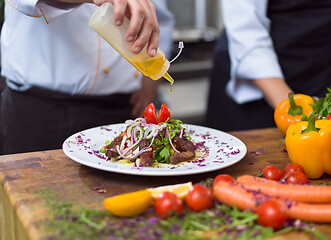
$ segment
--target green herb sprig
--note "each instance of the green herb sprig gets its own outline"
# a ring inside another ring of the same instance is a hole
[[[241,239],[246,240],[255,239],[260,240],[296,230],[312,233],[317,239],[324,240],[324,235],[316,229],[314,224],[298,222],[294,223],[289,222],[287,227],[275,232],[272,228],[266,228],[256,224],[257,214],[247,211],[241,211],[236,208],[221,204],[216,204],[210,209],[198,213],[185,209],[183,214],[178,216],[174,216],[165,220],[159,218],[149,210],[145,215],[134,218],[118,218],[105,211],[101,211],[97,209],[87,209],[65,201],[61,201],[54,192],[44,189],[35,192],[38,196],[43,198],[51,217],[45,220],[44,226],[47,230],[48,239],[57,240],[74,240],[78,239],[82,240],[95,239],[105,240],[114,239],[133,240],[137,239],[164,240],[174,240],[225,239],[229,240],[234,239]]]
[[[320,98],[318,99],[314,98],[315,102],[316,103],[312,104],[313,109],[313,113],[310,114],[310,116],[303,115],[301,120],[305,121],[309,121],[309,120],[313,115],[317,115],[318,117],[318,119],[326,118],[327,116],[331,114],[331,88],[327,88],[328,92],[326,94],[324,98]]]

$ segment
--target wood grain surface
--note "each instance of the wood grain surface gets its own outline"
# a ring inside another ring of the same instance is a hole
[[[55,191],[60,198],[91,208],[103,209],[101,202],[107,197],[119,194],[157,186],[181,183],[190,181],[194,183],[208,178],[212,178],[222,173],[227,173],[235,177],[245,174],[257,175],[264,166],[271,164],[282,168],[289,162],[282,136],[277,128],[269,128],[245,131],[229,132],[244,142],[248,150],[246,155],[241,161],[234,165],[217,171],[194,175],[163,177],[139,176],[121,174],[103,171],[83,166],[71,160],[60,150],[56,150],[0,156],[0,232],[1,240],[39,240],[44,239],[45,234],[42,230],[41,225],[48,215],[47,209],[40,204],[40,200],[33,192],[45,188]],[[292,232],[273,239],[290,239],[294,237],[298,239],[314,239],[310,234]],[[326,224],[317,226],[325,235],[327,239],[331,239],[331,225]],[[327,182],[331,179],[329,175],[325,175],[316,182]],[[96,189],[107,190],[103,193],[96,191]]]

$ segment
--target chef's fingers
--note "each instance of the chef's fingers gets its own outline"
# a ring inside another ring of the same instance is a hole
[[[153,3],[149,2],[149,6],[151,10],[154,22],[155,23],[157,24],[156,27],[157,28],[154,28],[150,36],[150,38],[148,42],[148,46],[147,50],[149,55],[151,56],[155,56],[156,52],[158,48],[159,40],[159,30],[157,18],[156,13],[155,7]]]
[[[148,54],[151,56],[155,56],[158,45],[158,38],[159,30],[158,23],[156,17],[155,9],[154,5],[147,0],[140,0],[138,4],[135,0],[129,0],[129,3],[131,11],[131,15],[130,24],[126,36],[127,40],[131,40],[132,36],[136,36],[134,42],[132,46],[132,50],[134,53],[138,53],[148,44],[149,48]],[[150,38],[153,42],[147,43],[149,42]]]
[[[120,26],[123,22],[124,17],[127,11],[128,4],[127,0],[113,0],[114,12],[114,21],[115,25]]]

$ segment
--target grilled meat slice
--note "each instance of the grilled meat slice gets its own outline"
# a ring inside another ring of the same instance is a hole
[[[177,145],[177,149],[181,152],[179,153],[175,152],[174,155],[170,156],[169,160],[171,163],[172,164],[176,164],[180,162],[190,160],[194,158],[195,157],[195,153],[196,147],[193,143],[185,138],[180,138],[179,136],[175,136],[173,139],[173,142]]]
[[[169,160],[171,164],[177,164],[177,163],[189,160],[192,160],[195,156],[195,152],[189,151],[184,151],[186,152],[175,153],[174,155],[170,156]]]
[[[187,151],[191,151],[195,152],[196,148],[196,145],[195,147],[194,143],[183,137],[182,138],[178,136],[176,136],[173,138],[173,142],[177,145],[177,149],[181,152]]]
[[[119,155],[117,151],[116,146],[120,146],[121,143],[123,139],[123,136],[119,136],[113,140],[112,143],[109,144],[106,149],[106,155],[107,159],[109,159],[113,157],[118,157]]]
[[[145,167],[154,165],[153,164],[153,159],[149,156],[148,152],[143,152],[145,153],[140,154],[140,163]],[[148,147],[150,143],[149,142],[147,139],[143,139],[139,144],[139,150],[141,150]]]

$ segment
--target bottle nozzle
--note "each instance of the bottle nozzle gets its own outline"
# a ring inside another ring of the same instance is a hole
[[[181,53],[183,48],[184,48],[184,44],[181,40],[178,44],[178,48],[180,49],[178,53],[170,62],[171,63],[177,59]]]

